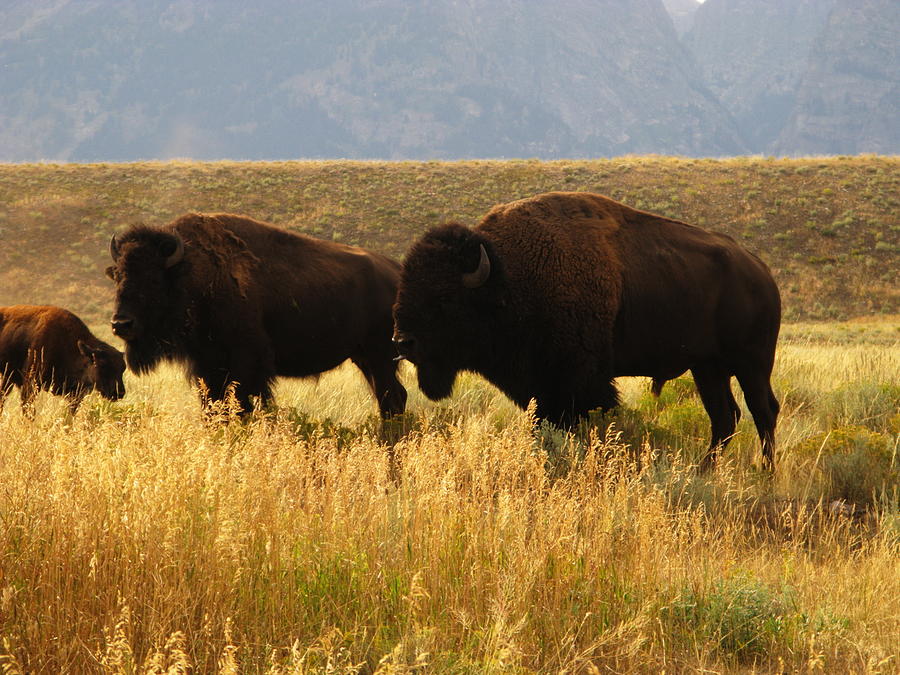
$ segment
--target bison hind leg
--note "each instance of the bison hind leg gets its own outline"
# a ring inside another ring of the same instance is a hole
[[[768,373],[761,369],[741,372],[737,375],[739,383],[744,393],[746,404],[753,418],[762,446],[763,466],[766,470],[774,472],[775,466],[775,458],[774,447],[777,418],[780,411],[780,405],[771,387]]]

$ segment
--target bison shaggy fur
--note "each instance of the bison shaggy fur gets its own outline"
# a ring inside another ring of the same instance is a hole
[[[655,388],[690,369],[711,423],[711,444],[703,465],[709,466],[734,432],[740,413],[729,382],[736,375],[761,438],[765,465],[774,467],[774,433],[779,406],[770,385],[781,311],[779,291],[765,263],[727,236],[632,208],[602,196],[588,193],[549,193],[493,207],[474,230],[452,222],[429,230],[407,253],[395,308],[395,342],[401,355],[416,365],[420,389],[433,400],[450,395],[458,371],[479,372],[523,408],[534,398],[539,416],[568,426],[594,408],[608,409],[619,402],[613,378],[624,376],[652,376]]]
[[[0,410],[6,397],[14,386],[19,386],[23,411],[31,417],[33,413],[33,402],[38,391],[45,390],[68,398],[71,409],[74,413],[81,401],[88,392],[95,390],[109,400],[117,400],[125,394],[123,378],[125,362],[121,352],[94,336],[80,318],[68,310],[53,306],[14,305],[0,308]]]
[[[184,363],[191,378],[200,381],[210,399],[221,402],[232,388],[241,411],[251,410],[253,396],[266,405],[275,376],[302,377],[317,375],[351,359],[363,373],[376,398],[383,417],[403,412],[407,393],[397,379],[393,357],[391,308],[399,278],[399,264],[381,255],[356,247],[312,238],[239,215],[188,213],[161,227],[135,226],[111,240],[110,249],[114,263],[106,272],[116,283],[115,313],[112,318],[113,332],[125,341],[128,366],[137,373],[150,372],[162,359]]]

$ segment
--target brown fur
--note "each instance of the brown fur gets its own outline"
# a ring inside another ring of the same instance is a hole
[[[34,398],[39,390],[46,390],[68,398],[73,413],[87,392],[95,389],[108,399],[116,400],[125,394],[122,377],[125,367],[122,353],[92,335],[86,325],[74,314],[62,308],[51,306],[16,305],[0,308],[0,410],[6,396],[14,385],[20,388],[23,411],[32,415]]]
[[[480,372],[523,407],[535,397],[539,415],[568,425],[591,409],[616,406],[615,376],[640,375],[654,377],[656,394],[664,381],[691,369],[713,426],[709,463],[717,447],[728,442],[740,413],[729,388],[732,374],[738,377],[759,430],[766,463],[772,465],[774,429],[778,406],[769,384],[780,319],[779,293],[766,266],[729,237],[629,207],[602,196],[586,193],[550,193],[493,207],[473,230],[452,223],[432,229],[411,248],[405,263],[395,310],[395,336],[404,354],[417,363],[420,384],[427,395],[438,398],[449,393],[458,370]],[[481,288],[464,289],[459,276],[478,266],[479,246],[484,246],[491,263],[490,276]]]
[[[356,247],[315,239],[239,215],[190,213],[160,228],[134,227],[115,239],[118,258],[107,273],[117,281],[116,311],[113,320],[114,331],[126,341],[126,357],[131,368],[139,373],[152,370],[162,358],[185,363],[192,378],[202,380],[212,400],[222,400],[233,383],[240,408],[250,410],[252,396],[267,402],[275,376],[307,377],[332,369],[349,358],[362,370],[385,416],[403,412],[407,394],[397,379],[390,340],[392,327],[390,311],[399,278],[399,264],[379,254]],[[184,259],[169,269],[163,261],[175,250],[178,237],[184,244]]]

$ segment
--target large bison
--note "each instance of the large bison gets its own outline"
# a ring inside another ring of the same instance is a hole
[[[774,469],[774,433],[779,406],[769,384],[780,323],[780,294],[767,266],[729,237],[629,207],[602,196],[588,193],[549,193],[493,207],[474,230],[452,223],[433,228],[412,246],[405,261],[395,308],[395,340],[400,356],[416,364],[420,389],[433,400],[449,396],[458,371],[467,370],[483,375],[522,407],[536,398],[538,415],[566,425],[595,408],[609,408],[618,404],[615,376],[651,376],[657,391],[664,381],[690,370],[711,422],[712,439],[703,467],[713,464],[716,450],[732,437],[741,412],[731,392],[730,377],[737,376],[761,439],[764,465]]]
[[[95,390],[107,399],[118,400],[126,393],[122,378],[126,364],[121,352],[95,337],[77,316],[62,308],[49,306],[15,305],[0,308],[0,410],[6,396],[14,385],[20,387],[22,410],[29,416],[33,415],[33,401],[38,391],[45,390],[67,397],[73,414],[88,391]]]
[[[264,405],[269,401],[275,376],[304,377],[330,370],[349,358],[360,368],[376,397],[382,417],[404,412],[406,392],[397,379],[393,358],[391,309],[399,277],[399,264],[381,255],[356,247],[311,238],[239,215],[189,213],[162,227],[135,226],[110,241],[110,252],[114,263],[106,272],[117,284],[112,331],[126,342],[126,362],[137,374],[151,371],[162,359],[184,363],[192,379],[201,380],[211,400],[224,400],[231,385],[241,411],[250,411],[254,396]]]

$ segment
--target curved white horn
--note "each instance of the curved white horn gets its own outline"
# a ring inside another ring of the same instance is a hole
[[[184,258],[184,244],[182,238],[177,234],[172,234],[176,242],[176,249],[165,261],[165,267],[170,268],[179,263]]]
[[[480,246],[480,258],[478,266],[476,270],[472,272],[462,274],[462,283],[467,288],[473,289],[481,286],[486,282],[490,275],[491,269],[491,263],[483,243]]]

